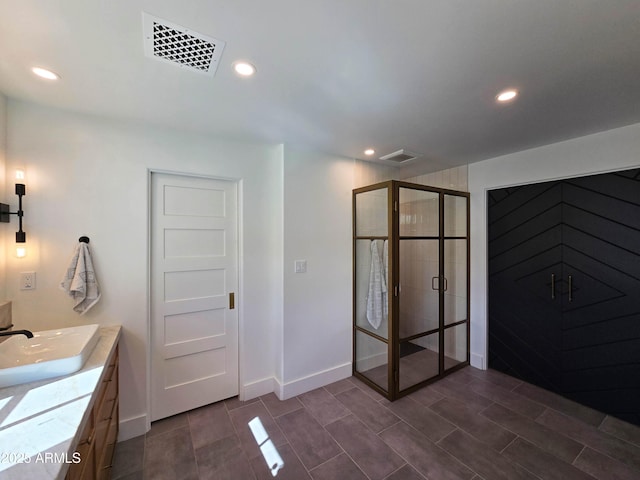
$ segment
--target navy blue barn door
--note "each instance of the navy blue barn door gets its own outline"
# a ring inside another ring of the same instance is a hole
[[[489,366],[633,423],[640,424],[640,170],[636,170],[495,190],[488,193],[489,249]]]

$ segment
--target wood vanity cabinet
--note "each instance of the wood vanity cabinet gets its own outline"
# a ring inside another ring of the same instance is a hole
[[[66,477],[67,480],[107,480],[111,478],[112,461],[118,433],[119,417],[118,363],[119,357],[117,345],[106,364],[104,376],[98,390],[97,397],[75,451],[80,454],[81,462],[76,464],[71,464]]]

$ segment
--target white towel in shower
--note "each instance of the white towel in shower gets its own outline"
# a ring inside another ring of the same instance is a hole
[[[383,292],[382,296],[383,312],[383,319],[385,322],[388,318],[388,297],[387,290],[388,268],[388,240],[384,240],[383,248],[382,267],[381,266],[382,272]]]
[[[60,288],[66,291],[74,300],[74,305],[73,310],[81,315],[85,313],[99,301],[101,295],[89,249],[88,243],[79,242],[75,249],[70,263],[60,284]]]
[[[383,292],[386,292],[386,279],[376,240],[371,240],[371,263],[366,313],[368,322],[376,329],[378,329],[383,319]]]

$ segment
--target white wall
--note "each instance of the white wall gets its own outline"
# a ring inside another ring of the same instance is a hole
[[[6,176],[6,139],[7,117],[7,98],[0,92],[0,202],[7,204],[10,202],[8,198],[5,180]],[[6,258],[7,250],[5,242],[8,237],[7,232],[13,232],[12,227],[9,227],[8,224],[0,224],[2,229],[0,232],[0,304],[6,297]]]
[[[8,101],[7,170],[21,164],[27,171],[27,195],[24,200],[28,255],[25,259],[7,258],[7,298],[14,301],[14,322],[18,328],[40,329],[89,323],[122,324],[124,330],[121,345],[121,413],[123,438],[141,434],[146,426],[147,388],[148,180],[149,168],[242,180],[241,227],[242,241],[240,259],[243,270],[238,308],[242,332],[240,342],[241,390],[252,396],[272,391],[276,365],[277,332],[281,330],[283,293],[282,266],[282,192],[283,170],[281,146],[229,142],[209,137],[61,111],[13,100]],[[70,300],[57,286],[80,235],[88,235],[103,296],[96,306],[84,316],[74,314]],[[37,271],[37,290],[21,292],[18,287],[19,271]]]
[[[285,146],[284,153],[284,297],[283,362],[278,395],[282,398],[288,398],[313,388],[351,375],[352,273],[351,193],[354,183],[354,160],[295,149]],[[294,273],[294,260],[307,260],[307,273]]]
[[[640,124],[633,125],[500,157],[469,165],[469,188],[471,195],[471,344],[471,360],[473,365],[479,368],[487,368],[487,245],[486,194],[487,190],[496,188],[633,168],[640,166]]]

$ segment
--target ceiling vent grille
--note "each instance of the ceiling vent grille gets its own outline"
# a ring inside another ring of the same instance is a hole
[[[379,160],[390,163],[395,164],[402,164],[413,160],[419,157],[420,155],[416,153],[410,152],[404,149],[401,149],[397,151],[380,157],[379,156]]]
[[[188,70],[214,76],[226,42],[189,30],[186,28],[143,12],[143,21],[145,41],[145,55],[152,58],[179,66]]]

